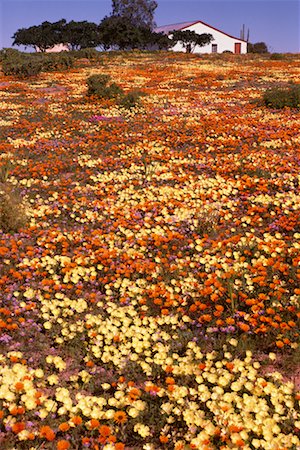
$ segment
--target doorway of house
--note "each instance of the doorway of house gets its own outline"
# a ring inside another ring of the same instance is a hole
[[[234,49],[234,53],[237,54],[241,54],[241,43],[235,43]]]

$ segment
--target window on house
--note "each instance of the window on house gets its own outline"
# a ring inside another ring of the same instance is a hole
[[[212,53],[217,53],[217,44],[212,44]]]

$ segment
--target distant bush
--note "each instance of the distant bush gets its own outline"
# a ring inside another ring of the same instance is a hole
[[[77,59],[81,58],[85,58],[90,60],[94,60],[98,58],[99,54],[99,52],[94,48],[86,48],[82,49],[75,51],[72,52],[72,56],[75,55],[73,56]]]
[[[58,53],[53,53],[33,54],[32,57],[40,60],[42,64],[42,71],[47,72],[68,70],[74,66],[74,58],[66,52],[62,52]]]
[[[123,90],[118,84],[114,83],[110,83],[110,76],[106,74],[101,74],[97,75],[92,75],[87,79],[88,91],[88,96],[94,96],[100,99],[116,99],[118,104],[123,108],[130,109],[140,104],[140,98],[146,94],[141,91],[136,89],[126,93],[125,94]]]
[[[248,41],[247,46],[247,52],[249,53],[253,53],[264,54],[269,52],[268,49],[267,45],[265,42],[249,43]]]
[[[2,68],[4,75],[8,76],[13,75],[11,76],[16,76],[19,78],[25,78],[38,75],[42,70],[42,64],[41,60],[35,59],[30,55],[19,53],[21,54],[15,55],[10,54],[5,56],[2,62]]]
[[[10,48],[4,48],[0,50],[0,62],[1,62],[5,59],[9,57],[14,57],[18,56],[22,54],[19,50]]]
[[[17,232],[21,228],[25,226],[28,220],[26,214],[25,207],[19,194],[12,190],[6,186],[0,187],[0,230],[6,233]]]
[[[281,88],[276,88],[270,89],[265,92],[263,96],[263,104],[269,108],[280,109],[285,107],[296,108],[300,109],[300,85],[290,85],[292,86]]]
[[[270,55],[270,59],[273,60],[283,60],[285,59],[285,55],[280,53],[273,53]]]
[[[120,105],[121,106],[127,109],[130,109],[140,104],[140,98],[146,94],[141,91],[137,90],[133,90],[121,96],[119,103]]]
[[[87,79],[88,91],[88,96],[95,96],[99,98],[106,99],[116,98],[122,95],[123,91],[121,87],[115,83],[109,84],[110,76],[105,74],[101,74],[97,75],[92,75]]]
[[[64,52],[54,54],[38,53],[30,54],[22,53],[12,49],[7,49],[13,51],[7,51],[2,54],[2,69],[4,74],[8,76],[15,76],[19,78],[25,78],[33,76],[37,76],[40,72],[46,72],[66,70],[74,66],[74,57],[71,56]]]

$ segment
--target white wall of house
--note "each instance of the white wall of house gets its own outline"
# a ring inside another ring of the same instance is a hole
[[[69,51],[69,47],[65,44],[58,44],[46,50],[47,53],[56,53],[64,51]],[[38,49],[37,51],[39,51]]]
[[[69,47],[65,44],[58,44],[53,47],[47,50],[48,53],[53,53],[65,51],[69,51]]]
[[[194,53],[222,53],[225,51],[230,51],[233,53],[247,53],[247,42],[243,40],[227,34],[204,23],[200,21],[188,24],[183,27],[178,24],[174,29],[179,29],[183,31],[188,30],[196,32],[198,34],[208,33],[212,35],[214,39],[211,43],[202,47],[198,46],[195,47]],[[185,52],[184,48],[181,43],[177,43],[172,49],[174,51],[181,51]],[[170,25],[164,27],[158,27],[156,31],[160,31],[167,32],[172,30],[172,26]]]

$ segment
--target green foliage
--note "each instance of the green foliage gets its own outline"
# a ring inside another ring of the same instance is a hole
[[[128,18],[120,16],[110,16],[103,19],[99,26],[101,45],[104,50],[113,49],[125,50],[129,50],[135,48],[140,48],[140,44],[142,40],[142,36],[141,29],[135,26]]]
[[[115,83],[108,84],[110,80],[110,76],[105,74],[98,75],[92,75],[87,79],[88,91],[88,96],[95,96],[102,99],[109,99],[119,97],[123,92],[120,86]]]
[[[17,51],[17,53],[13,52],[8,52],[4,54],[2,61],[2,70],[5,75],[15,76],[19,78],[27,78],[32,76],[36,76],[42,72],[49,72],[53,71],[66,70],[74,66],[74,57],[65,52],[53,54],[40,53],[32,54],[21,53]]]
[[[42,61],[34,58],[30,55],[20,53],[20,55],[14,56],[9,56],[4,58],[2,62],[2,68],[4,75],[11,76],[15,76],[19,78],[25,78],[33,76],[37,76],[42,70]]]
[[[0,184],[2,183],[6,183],[7,180],[9,175],[10,170],[13,166],[12,162],[11,161],[6,159],[3,162],[3,159],[2,159],[0,167]]]
[[[137,90],[133,90],[122,96],[121,96],[119,104],[123,107],[127,109],[131,109],[140,104],[140,98],[146,94],[141,91]]]
[[[40,25],[36,26],[32,26],[28,28],[23,28],[16,31],[12,37],[13,40],[14,38],[13,45],[22,45],[32,47],[36,50],[38,49],[43,52],[57,44],[64,42],[63,37],[63,30],[66,23],[66,19],[61,19],[60,21],[53,23],[46,21]]]
[[[84,58],[88,59],[89,60],[95,60],[98,58],[99,54],[99,52],[94,48],[84,48],[79,50],[70,52],[70,55],[77,59]]]
[[[100,35],[99,30],[97,24],[85,21],[78,22],[72,21],[64,25],[62,32],[62,37],[61,42],[65,42],[69,45],[72,50],[75,50],[89,48],[93,48],[97,47],[100,43]]]
[[[41,61],[42,65],[42,72],[48,72],[66,70],[74,66],[74,57],[67,52],[61,52],[59,53],[36,54],[33,54],[32,57],[36,59]]]
[[[19,50],[11,48],[4,48],[0,50],[0,62],[3,62],[6,58],[11,57],[17,57],[21,55],[23,53],[19,51]]]
[[[154,22],[154,12],[158,5],[156,1],[152,0],[112,0],[112,8],[113,6],[112,16],[117,16],[122,17],[129,20],[132,24],[138,27],[141,26],[145,26],[149,28],[149,29],[153,29],[155,25]]]
[[[141,91],[135,90],[125,93],[119,85],[115,83],[110,83],[110,76],[106,74],[101,74],[97,75],[92,75],[87,79],[88,91],[88,96],[94,96],[100,99],[116,99],[119,105],[127,109],[130,109],[140,104],[140,98],[146,94]]]
[[[300,85],[295,85],[293,84],[288,87],[280,88],[276,88],[270,89],[265,92],[263,96],[263,101],[264,105],[270,108],[279,109],[286,107],[295,108],[300,109]]]
[[[164,49],[168,48],[171,44],[170,39],[162,33],[155,33],[147,25],[136,25],[130,19],[125,16],[110,16],[103,19],[99,26],[100,39],[102,48],[105,50],[112,49],[116,50],[149,49],[153,48]]]
[[[285,59],[285,55],[284,55],[280,53],[272,53],[270,57],[271,60],[283,60]]]
[[[24,205],[21,198],[19,194],[6,185],[2,186],[0,184],[0,230],[6,233],[10,233],[17,232],[20,228],[25,226],[27,222],[27,218]]]
[[[34,26],[17,30],[13,36],[13,45],[22,45],[32,47],[36,50],[43,52],[57,44],[67,43],[72,50],[97,47],[100,43],[100,38],[99,29],[97,24],[85,21],[78,22],[72,21],[67,23],[65,19],[62,19],[56,23],[44,22],[38,26]]]
[[[263,54],[268,53],[268,48],[265,42],[259,42],[252,44],[253,43],[248,43],[247,46],[247,52],[250,53],[256,53]]]
[[[213,36],[210,34],[204,33],[200,35],[193,31],[189,30],[175,30],[170,33],[172,38],[173,44],[174,46],[178,41],[182,44],[185,49],[187,53],[192,53],[197,45],[201,47],[209,44],[213,40]]]

